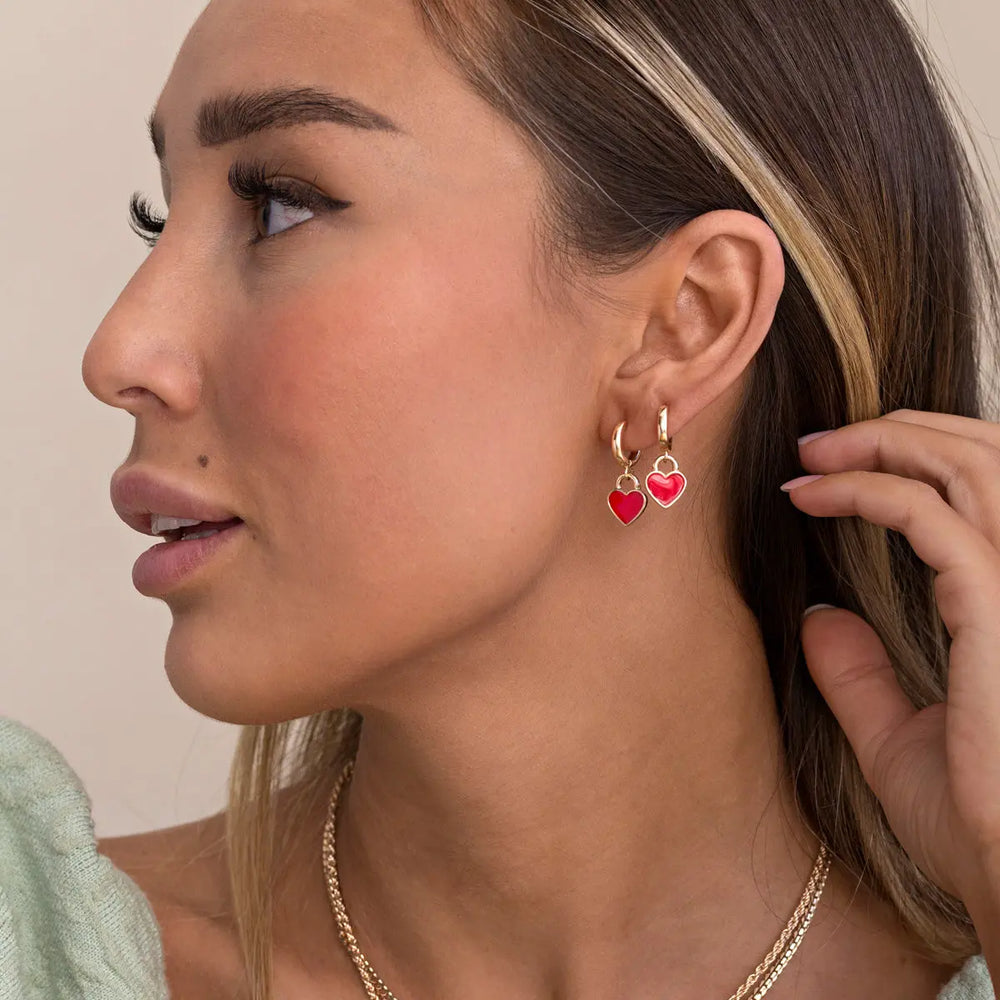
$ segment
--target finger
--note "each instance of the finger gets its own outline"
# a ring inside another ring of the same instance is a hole
[[[990,545],[982,534],[943,500],[939,493],[925,482],[880,472],[850,471],[830,474],[792,490],[789,494],[795,506],[812,516],[860,516],[877,525],[899,531],[906,537],[919,558],[939,573],[935,587],[939,610],[952,638],[963,628],[996,633],[1000,593],[1000,553]]]
[[[983,421],[931,413],[931,417],[952,417],[935,426],[889,417],[848,425],[802,445],[800,452],[804,468],[810,472],[829,473],[851,469],[884,472],[922,481],[934,487],[951,506],[987,539],[994,548],[1000,550],[1000,440],[997,426]],[[957,433],[961,425],[966,433]]]
[[[810,613],[803,623],[802,644],[809,671],[842,728],[858,760],[866,780],[880,799],[885,794],[884,767],[880,754],[887,740],[917,712],[900,686],[884,646],[871,626],[858,616],[844,609],[823,610]]]
[[[978,439],[1000,450],[1000,424],[982,419],[947,413],[909,409],[899,409],[887,413],[882,419],[911,424],[919,424],[957,435]]]

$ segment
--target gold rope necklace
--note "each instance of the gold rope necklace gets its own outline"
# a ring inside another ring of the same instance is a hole
[[[772,949],[729,1000],[761,999],[770,989],[797,950],[812,920],[825,887],[831,864],[830,852],[821,844],[818,857],[799,903]],[[341,792],[353,773],[353,761],[349,761],[335,784],[330,800],[323,838],[323,865],[331,907],[338,926],[339,936],[355,965],[369,1000],[396,1000],[395,996],[384,983],[360,949],[341,894],[336,859],[336,815]]]

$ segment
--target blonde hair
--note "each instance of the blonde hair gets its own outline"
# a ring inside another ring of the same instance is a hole
[[[727,481],[729,567],[744,599],[757,617],[771,668],[787,760],[802,815],[844,868],[894,907],[920,953],[954,965],[978,950],[975,931],[962,904],[925,879],[895,839],[837,723],[809,677],[801,652],[799,620],[805,606],[821,600],[854,610],[872,624],[887,647],[904,688],[919,708],[944,698],[950,640],[937,611],[930,572],[901,537],[857,518],[808,519],[778,495],[773,483],[799,474],[797,435],[908,408],[984,417],[983,347],[1000,326],[1000,290],[986,198],[988,177],[980,159],[981,190],[969,159],[972,132],[908,14],[889,0],[833,0],[820,6],[793,0],[617,0],[416,0],[427,33],[457,64],[474,90],[521,129],[546,168],[549,258],[579,273],[628,267],[685,221],[719,207],[760,215],[776,231],[786,254],[786,286],[770,333],[758,353],[719,468]],[[226,833],[233,907],[253,1000],[271,998],[271,903],[274,884],[302,818],[331,787],[341,766],[357,749],[363,719],[348,708],[278,725],[244,728],[232,763]],[[275,795],[293,786],[292,808],[276,822]]]

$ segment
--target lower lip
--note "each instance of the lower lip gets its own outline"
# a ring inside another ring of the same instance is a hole
[[[203,538],[166,542],[155,545],[140,556],[132,568],[132,581],[136,589],[145,596],[159,595],[175,587],[201,568],[213,557],[232,544],[246,526],[243,522]]]

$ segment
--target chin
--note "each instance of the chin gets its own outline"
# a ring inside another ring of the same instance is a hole
[[[182,631],[174,628],[167,641],[164,666],[169,683],[178,697],[193,710],[204,716],[220,722],[236,725],[262,725],[286,722],[312,712],[308,707],[293,703],[288,697],[293,693],[275,683],[280,674],[273,663],[266,669],[241,656],[231,643],[222,643],[217,651],[204,645],[188,648]]]
[[[203,627],[194,627],[191,618],[181,617],[171,630],[166,643],[164,666],[169,683],[178,697],[196,712],[219,722],[242,726],[284,723],[352,704],[370,679],[371,666],[358,667],[359,659],[345,652],[341,660],[320,658],[315,650],[268,646],[259,632],[248,636],[241,642],[234,641],[234,632],[211,621]]]

